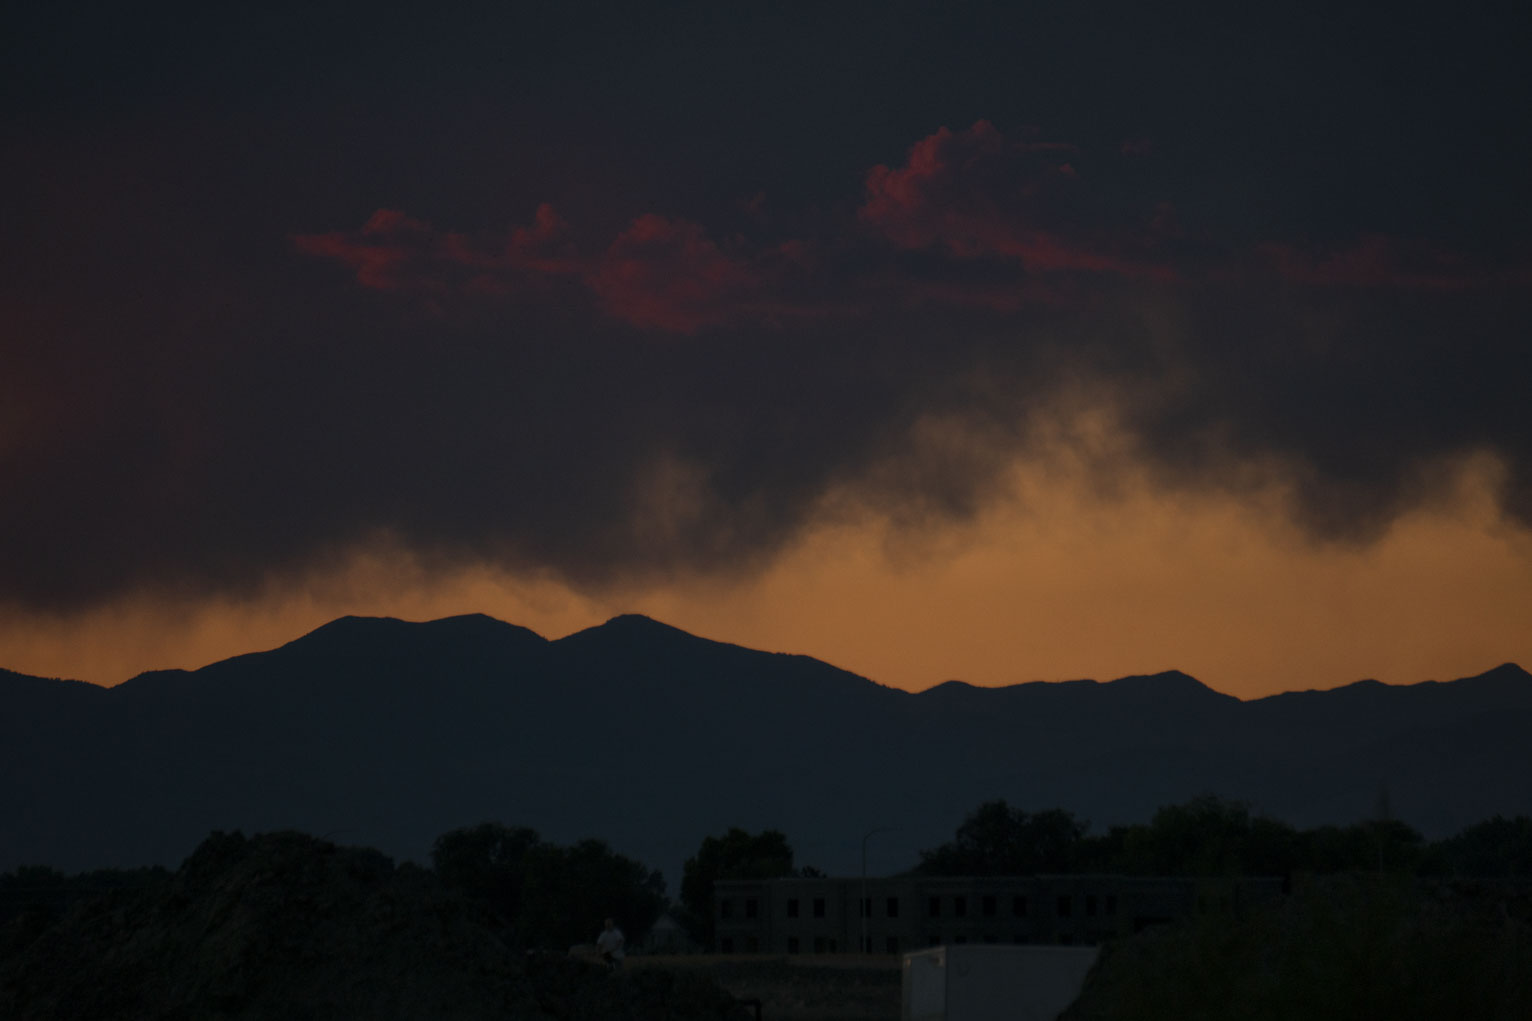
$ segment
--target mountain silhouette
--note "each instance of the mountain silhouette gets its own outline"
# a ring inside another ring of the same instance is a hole
[[[487,820],[531,826],[560,843],[595,835],[679,881],[679,865],[705,837],[734,825],[785,831],[803,864],[855,874],[866,841],[869,870],[884,873],[913,866],[919,850],[945,842],[968,811],[995,797],[1031,811],[1064,807],[1101,827],[1147,819],[1156,808],[1206,793],[1247,801],[1258,811],[1304,826],[1371,818],[1384,791],[1394,815],[1436,838],[1493,815],[1532,813],[1532,677],[1512,663],[1454,682],[1391,686],[1369,680],[1330,691],[1295,692],[1247,702],[1214,691],[1182,672],[981,689],[955,680],[912,695],[808,657],[759,651],[701,638],[642,616],[626,615],[555,641],[484,615],[421,622],[344,617],[273,650],[242,655],[193,671],[150,671],[113,688],[0,672],[0,871],[35,863],[67,869],[178,863],[210,830],[297,830],[419,861],[442,831]]]

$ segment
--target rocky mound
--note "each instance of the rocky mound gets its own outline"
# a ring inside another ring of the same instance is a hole
[[[246,837],[214,833],[167,881],[147,889],[117,892],[80,905],[53,921],[22,917],[0,930],[0,1017],[20,1019],[333,1019],[449,1019],[719,1018],[727,1015],[733,1000],[713,983],[669,974],[611,975],[578,962],[527,958],[504,945],[489,911],[442,888],[430,872],[411,865],[397,867],[378,851],[339,847],[295,832]]]

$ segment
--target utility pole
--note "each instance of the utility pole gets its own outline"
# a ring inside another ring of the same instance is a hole
[[[861,893],[859,905],[861,939],[859,953],[870,953],[869,932],[869,917],[871,913],[871,905],[867,891],[867,843],[869,838],[878,833],[890,831],[896,827],[882,826],[870,830],[863,835],[861,842]]]

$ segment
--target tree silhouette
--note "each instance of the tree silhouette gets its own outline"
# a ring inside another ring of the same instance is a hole
[[[593,939],[605,917],[615,917],[632,943],[644,938],[665,904],[663,875],[613,851],[604,841],[589,839],[566,848],[543,840],[535,830],[490,822],[441,834],[432,848],[433,867],[444,883],[490,905],[501,916],[510,938],[519,945],[560,950]]]
[[[1128,828],[1122,850],[1121,871],[1145,875],[1217,876],[1224,875],[1284,875],[1293,869],[1299,854],[1299,836],[1293,828],[1283,822],[1252,816],[1246,804],[1206,795],[1182,804],[1159,808],[1149,825]]]
[[[722,837],[707,836],[702,842],[696,854],[685,862],[681,887],[681,901],[687,915],[686,922],[694,937],[705,946],[711,946],[714,934],[713,905],[713,883],[721,879],[765,879],[792,875],[794,855],[785,835],[775,829],[753,834],[732,826]]]
[[[567,847],[542,842],[526,857],[526,880],[519,926],[528,944],[557,949],[594,941],[605,917],[614,917],[631,943],[641,942],[664,907],[664,882],[661,874],[611,850],[602,840],[588,839]]]
[[[1033,814],[1012,807],[1002,799],[983,804],[966,818],[957,830],[953,841],[922,853],[918,872],[928,875],[1025,875],[1071,871],[1077,862],[1088,825],[1063,809],[1052,809]]]
[[[445,883],[491,906],[508,926],[521,917],[528,855],[542,842],[539,833],[527,827],[509,827],[496,823],[486,822],[476,826],[458,829],[440,835],[433,844],[432,864],[439,878]]]
[[[1509,819],[1498,816],[1468,827],[1455,836],[1439,843],[1437,849],[1447,871],[1456,876],[1482,878],[1532,878],[1532,818],[1521,816]]]

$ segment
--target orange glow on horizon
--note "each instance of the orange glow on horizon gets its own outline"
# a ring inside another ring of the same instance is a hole
[[[1470,465],[1451,503],[1405,516],[1376,544],[1362,549],[1314,547],[1271,513],[1219,497],[1173,497],[1138,484],[1109,499],[1042,469],[1017,468],[1011,500],[997,501],[973,522],[916,533],[870,517],[819,526],[756,577],[693,577],[582,595],[553,580],[510,577],[487,566],[436,575],[401,553],[359,552],[343,570],[257,598],[190,605],[140,598],[67,618],[11,612],[0,619],[0,667],[112,685],[150,668],[194,668],[229,656],[278,646],[344,613],[421,619],[479,611],[556,638],[626,611],[643,613],[705,637],[768,650],[808,654],[890,685],[916,691],[955,677],[983,686],[1182,669],[1217,689],[1246,699],[1294,689],[1334,687],[1369,677],[1396,684],[1473,675],[1510,660],[1532,667],[1532,640],[1524,614],[1532,599],[1532,538],[1501,524],[1492,502],[1493,464]]]

